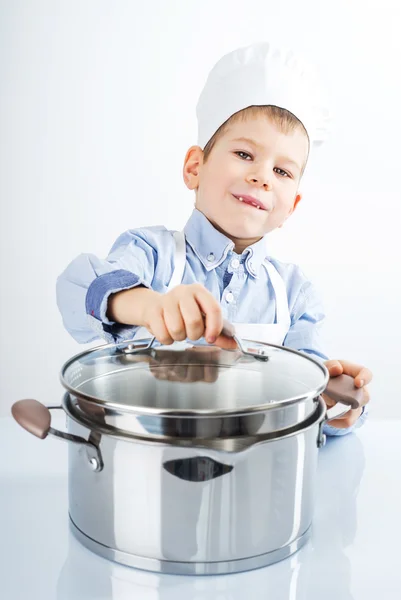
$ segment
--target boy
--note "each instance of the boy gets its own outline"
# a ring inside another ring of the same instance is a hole
[[[153,334],[162,344],[204,338],[207,342],[229,348],[235,347],[235,343],[221,334],[224,317],[233,323],[238,334],[245,338],[284,345],[308,353],[324,361],[332,377],[345,373],[354,377],[356,387],[364,387],[365,405],[369,400],[367,385],[373,376],[368,369],[345,361],[328,361],[318,344],[318,329],[324,317],[316,291],[297,266],[280,262],[267,256],[265,235],[283,224],[293,212],[301,199],[299,187],[312,143],[323,141],[327,119],[318,102],[317,88],[305,69],[292,55],[284,53],[267,44],[258,44],[232,52],[223,57],[212,70],[200,97],[197,109],[199,132],[198,145],[190,148],[185,157],[183,173],[185,184],[196,196],[195,208],[182,233],[169,231],[162,226],[127,231],[118,238],[105,261],[91,255],[81,255],[68,266],[57,282],[58,303],[66,328],[77,341],[84,343],[100,337],[111,343]],[[325,426],[326,433],[334,435],[344,434],[363,423],[364,408],[351,411]]]

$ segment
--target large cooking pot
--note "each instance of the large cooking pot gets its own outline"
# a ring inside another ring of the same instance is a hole
[[[98,554],[124,564],[154,571],[183,574],[230,573],[264,566],[289,556],[308,540],[312,518],[318,448],[325,442],[322,427],[329,417],[320,395],[323,391],[350,406],[357,407],[362,400],[361,391],[354,387],[352,379],[343,375],[330,381],[326,367],[310,356],[281,346],[243,342],[236,338],[239,348],[235,351],[209,346],[191,348],[181,343],[156,348],[131,342],[101,346],[76,355],[63,366],[60,379],[66,390],[61,407],[67,415],[67,433],[52,429],[49,409],[35,400],[21,400],[12,406],[13,417],[27,430],[43,439],[50,433],[73,442],[69,447],[69,508],[72,531],[83,544]]]

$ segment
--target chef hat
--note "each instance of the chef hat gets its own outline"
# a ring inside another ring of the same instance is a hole
[[[237,112],[250,106],[272,105],[288,110],[299,119],[306,129],[311,143],[321,143],[326,139],[331,118],[328,109],[324,104],[315,72],[290,50],[280,49],[269,43],[259,43],[238,49],[222,57],[211,70],[199,99],[196,110],[198,122],[198,143],[202,150],[221,125]]]

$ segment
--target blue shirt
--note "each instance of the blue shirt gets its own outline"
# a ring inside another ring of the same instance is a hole
[[[203,214],[195,209],[185,227],[186,247],[186,264],[182,284],[200,283],[206,287],[220,303],[223,315],[229,322],[248,323],[275,323],[275,295],[266,270],[262,264],[266,257],[275,267],[285,282],[291,321],[290,329],[284,341],[285,346],[308,353],[321,360],[328,359],[321,346],[319,331],[325,316],[320,298],[314,286],[296,265],[278,261],[268,255],[265,237],[245,249],[241,255],[236,254],[231,240],[215,229]],[[133,230],[128,230],[117,239],[105,260],[90,254],[82,254],[72,261],[57,280],[57,302],[66,328],[77,342],[88,343],[101,337],[108,342],[120,342],[134,337],[137,327],[112,322],[106,317],[108,296],[119,291],[141,285],[162,293],[166,291],[174,269],[175,242],[172,232],[161,225]],[[338,430],[325,425],[326,433],[340,435],[350,430]],[[364,420],[358,419],[358,427]]]

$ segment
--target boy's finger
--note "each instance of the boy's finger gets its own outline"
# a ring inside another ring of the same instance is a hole
[[[355,424],[359,418],[362,412],[362,408],[358,408],[360,409],[351,410],[343,416],[329,421],[327,425],[334,427],[338,429],[347,429]]]
[[[324,363],[329,372],[330,376],[337,376],[342,374],[343,372],[343,368],[341,362],[338,360],[329,360]]]
[[[360,387],[361,387],[370,383],[373,377],[372,372],[367,368],[357,364],[352,363],[348,361],[341,360],[340,362],[342,366],[344,373],[351,376],[355,378],[355,384]]]
[[[199,306],[194,297],[188,295],[180,300],[179,306],[186,330],[186,337],[194,342],[199,339],[204,335],[205,327],[204,319]]]
[[[208,343],[214,343],[221,332],[223,327],[223,318],[221,309],[214,297],[205,289],[198,289],[195,294],[195,298],[202,312],[205,316],[206,328],[204,336]]]
[[[164,321],[162,314],[158,313],[152,317],[151,329],[150,330],[151,332],[161,344],[168,345],[172,344],[173,340],[169,334]]]
[[[187,338],[185,324],[178,306],[174,303],[170,304],[165,307],[163,311],[164,322],[168,332],[171,338],[176,341],[183,341]]]
[[[233,338],[230,338],[223,335],[219,335],[221,336],[218,336],[215,342],[214,342],[216,346],[218,346],[223,349],[227,349],[232,350],[237,349],[237,344]]]

